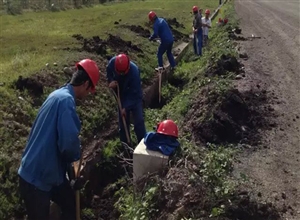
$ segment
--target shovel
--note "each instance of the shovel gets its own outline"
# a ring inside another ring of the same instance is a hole
[[[80,220],[80,191],[78,190],[75,191],[76,201],[76,220]],[[82,163],[82,157],[83,159],[82,152],[81,150],[81,156],[79,162],[78,164],[78,162],[73,164],[74,168],[75,176],[75,178],[79,178],[80,176],[80,171]],[[77,166],[79,167],[76,167]]]
[[[122,117],[123,124],[125,131],[127,142],[127,144],[128,142],[130,146],[131,144],[129,133],[127,127],[127,125],[125,117],[121,114],[122,108],[121,102],[120,101],[120,97],[119,86],[117,83],[117,91],[118,95],[117,96],[115,92],[112,88],[111,91],[115,98],[117,102],[121,117]]]
[[[158,73],[159,81],[159,104],[161,101],[161,91],[162,77],[162,71],[161,69]]]

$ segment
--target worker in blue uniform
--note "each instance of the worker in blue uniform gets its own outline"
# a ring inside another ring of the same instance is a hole
[[[49,220],[50,200],[54,201],[61,208],[61,219],[72,220],[76,219],[76,212],[75,195],[74,190],[78,190],[82,188],[84,183],[81,178],[75,178],[74,171],[72,163],[79,160],[81,156],[80,141],[78,136],[81,129],[81,124],[78,116],[76,112],[76,99],[82,99],[90,93],[95,91],[95,87],[100,78],[99,69],[95,61],[89,59],[85,59],[76,64],[77,70],[73,75],[71,81],[64,86],[52,92],[47,98],[41,107],[33,124],[24,153],[23,153],[20,166],[18,170],[20,191],[21,197],[24,201],[29,220]],[[67,180],[67,172],[69,176]]]
[[[130,132],[129,126],[130,124],[130,113],[132,113],[133,118],[134,130],[137,137],[137,141],[140,142],[143,138],[146,132],[143,114],[143,108],[142,99],[143,97],[141,84],[140,71],[138,67],[134,62],[130,61],[130,58],[125,54],[120,54],[113,57],[109,62],[106,69],[107,73],[107,80],[109,84],[109,88],[115,89],[118,85],[119,87],[120,99],[122,107],[119,112],[119,124],[120,140],[125,143],[130,144],[127,140],[125,130],[125,128],[123,124],[122,117],[125,117],[128,132]]]
[[[172,49],[174,40],[171,29],[165,19],[157,17],[156,13],[152,11],[150,11],[148,15],[149,20],[153,23],[153,28],[154,32],[153,33],[149,38],[150,41],[154,40],[154,39],[159,37],[161,42],[157,53],[158,63],[158,67],[154,69],[158,70],[156,71],[163,69],[163,54],[166,52],[171,68],[171,69],[175,69],[176,63],[174,57],[172,53]]]

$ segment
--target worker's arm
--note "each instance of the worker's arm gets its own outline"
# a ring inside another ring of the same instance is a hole
[[[71,163],[80,159],[80,145],[79,134],[81,127],[80,121],[77,115],[75,108],[75,101],[70,98],[66,98],[60,102],[59,107],[59,113],[57,126],[58,142],[58,147],[61,154],[64,162]]]
[[[153,26],[153,33],[149,38],[149,40],[154,40],[152,39],[158,38],[158,34],[159,24],[158,22],[155,22]]]
[[[210,28],[211,28],[211,19],[209,19],[207,23],[207,27]]]

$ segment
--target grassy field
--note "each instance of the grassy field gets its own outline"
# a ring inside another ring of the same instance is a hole
[[[133,39],[142,47],[149,44],[146,39],[142,39],[138,37],[133,33],[123,28],[119,28],[113,23],[121,18],[123,23],[143,25],[148,21],[147,15],[150,10],[154,10],[161,16],[171,18],[175,17],[181,23],[188,27],[184,32],[190,33],[190,29],[192,17],[190,13],[191,7],[195,4],[203,5],[203,8],[215,9],[217,5],[217,1],[190,1],[186,2],[166,0],[162,1],[153,0],[151,1],[135,1],[103,5],[98,5],[92,8],[75,9],[59,12],[34,12],[16,16],[2,15],[0,21],[1,30],[0,37],[1,44],[0,55],[1,56],[0,67],[1,73],[0,82],[8,82],[14,79],[19,75],[29,75],[39,70],[44,67],[46,63],[62,63],[73,54],[59,49],[70,46],[76,42],[71,36],[74,34],[81,34],[85,37],[89,37],[97,35],[104,37],[109,33],[118,35],[125,39]],[[153,50],[148,52],[155,52]]]
[[[75,9],[59,12],[31,12],[16,16],[0,15],[0,40],[1,44],[0,53],[1,58],[0,63],[0,138],[1,142],[0,153],[0,176],[3,181],[0,188],[0,219],[8,219],[17,213],[22,214],[22,208],[18,200],[16,171],[19,165],[19,161],[23,150],[32,124],[40,104],[32,104],[37,99],[41,103],[58,85],[62,85],[67,79],[62,70],[64,66],[74,65],[75,61],[87,57],[95,59],[98,63],[102,63],[101,70],[104,74],[105,59],[95,54],[73,50],[62,50],[67,47],[71,48],[83,46],[70,36],[74,34],[81,34],[85,39],[96,35],[106,39],[108,33],[119,36],[125,40],[130,40],[144,51],[144,56],[138,56],[134,53],[130,54],[141,68],[143,80],[149,78],[153,73],[153,69],[157,64],[156,56],[157,44],[149,42],[147,38],[139,37],[134,33],[113,23],[121,19],[120,24],[139,25],[152,31],[146,24],[148,20],[147,15],[150,10],[155,10],[160,17],[175,18],[186,27],[177,29],[185,33],[189,33],[192,19],[190,12],[193,5],[198,4],[213,11],[218,5],[218,1],[175,1],[168,0],[164,1],[154,0],[152,1],[133,1],[121,3],[113,3],[95,6],[91,8]],[[88,144],[89,140],[104,128],[105,123],[116,116],[115,105],[108,91],[104,86],[104,76],[96,94],[77,108],[83,122],[82,135],[83,143]],[[38,74],[48,77],[44,86],[44,94],[38,97],[30,95],[26,90],[22,92],[12,89],[13,81],[20,76],[30,76],[34,74]],[[49,67],[45,67],[45,63],[49,63]],[[55,61],[57,66],[52,65]],[[147,125],[153,123],[149,121]]]

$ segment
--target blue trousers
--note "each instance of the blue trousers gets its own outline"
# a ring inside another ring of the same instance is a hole
[[[143,109],[142,102],[139,102],[139,103],[132,107],[128,109],[126,109],[126,120],[127,128],[130,136],[130,114],[131,112],[133,117],[134,123],[133,121],[134,126],[134,130],[137,137],[138,143],[143,139],[146,133],[146,130],[143,115]],[[120,140],[128,144],[127,138],[126,137],[126,133],[123,125],[123,121],[119,111],[119,128]]]
[[[193,40],[194,51],[196,55],[202,56],[202,50],[203,42],[202,44],[203,38],[202,40],[203,36],[203,32],[201,27],[195,34],[194,32],[194,42]]]
[[[157,55],[159,67],[163,67],[163,55],[166,51],[167,54],[167,57],[169,61],[171,67],[175,67],[176,65],[174,57],[172,53],[172,50],[173,42],[169,43],[161,43],[158,49]]]

